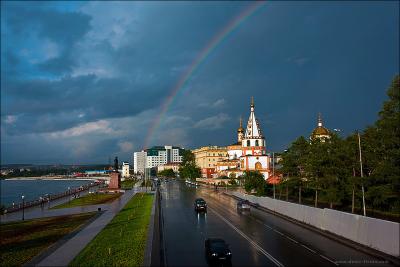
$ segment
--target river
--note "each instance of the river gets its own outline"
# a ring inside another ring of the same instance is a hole
[[[0,180],[1,196],[0,201],[1,205],[8,206],[12,205],[13,202],[18,203],[22,202],[21,196],[24,195],[25,197],[25,201],[30,201],[35,200],[42,196],[46,194],[54,194],[64,192],[68,190],[68,186],[71,189],[76,188],[90,183],[94,181],[88,180],[67,180],[69,179],[61,180],[56,180],[22,179],[14,179],[10,180]]]

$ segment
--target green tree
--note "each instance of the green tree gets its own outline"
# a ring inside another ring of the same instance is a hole
[[[179,167],[179,171],[180,177],[187,179],[194,180],[197,178],[201,177],[201,169],[196,166],[194,154],[189,150],[185,150],[183,153],[182,163],[180,169]]]
[[[376,208],[383,208],[399,212],[400,206],[400,118],[399,114],[400,104],[400,76],[397,74],[387,92],[388,100],[383,103],[382,109],[379,113],[379,118],[373,126],[367,128],[361,138],[362,144],[364,169],[367,177],[365,182],[367,191],[366,196],[370,204]]]
[[[163,170],[159,172],[158,173],[159,176],[162,176],[170,178],[174,178],[176,176],[175,172],[171,169],[166,169],[164,170]]]
[[[310,145],[308,141],[302,136],[293,142],[290,146],[282,155],[282,167],[280,170],[286,178],[284,182],[286,186],[286,197],[288,200],[288,188],[298,188],[299,203],[301,203],[301,197],[302,187],[304,183],[305,179],[304,174],[304,169]]]
[[[256,189],[257,195],[261,196],[265,195],[266,187],[266,182],[263,175],[258,171],[245,171],[242,178],[245,182],[244,183],[244,187],[247,192],[251,192],[254,188],[255,191]]]

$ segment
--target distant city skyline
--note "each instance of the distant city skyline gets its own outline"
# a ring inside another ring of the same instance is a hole
[[[1,163],[64,164],[106,164],[109,157],[117,156],[122,160],[131,160],[133,152],[142,150],[144,146],[173,145],[191,149],[209,145],[225,146],[235,142],[240,117],[247,121],[250,99],[254,95],[256,112],[266,140],[267,151],[283,151],[298,135],[309,136],[317,124],[317,117],[320,112],[327,129],[340,129],[342,137],[373,124],[383,103],[387,99],[386,91],[395,75],[399,73],[399,2],[266,2],[262,4],[251,2],[40,2],[2,2],[1,6]]]

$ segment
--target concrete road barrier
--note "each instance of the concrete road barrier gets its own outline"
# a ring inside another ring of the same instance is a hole
[[[244,199],[281,214],[294,219],[313,226],[319,229],[325,230],[358,243],[396,257],[400,257],[400,246],[399,242],[400,230],[400,224],[398,223],[379,219],[357,215],[330,209],[321,209],[274,199],[267,197],[258,197],[237,192],[233,192],[234,196]]]

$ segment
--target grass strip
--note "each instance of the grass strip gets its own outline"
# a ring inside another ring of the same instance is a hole
[[[120,197],[123,193],[93,193],[77,198],[76,198],[70,201],[53,207],[51,209],[71,208],[72,207],[91,205],[102,204],[111,202]]]
[[[53,217],[29,220],[16,222],[4,223],[1,224],[0,233],[0,266],[20,266],[27,262],[67,234],[69,234],[95,215],[96,211],[95,212],[87,213]]]
[[[143,262],[150,217],[154,195],[142,193],[137,193],[113,219],[80,253],[70,264],[72,266],[142,266]]]

